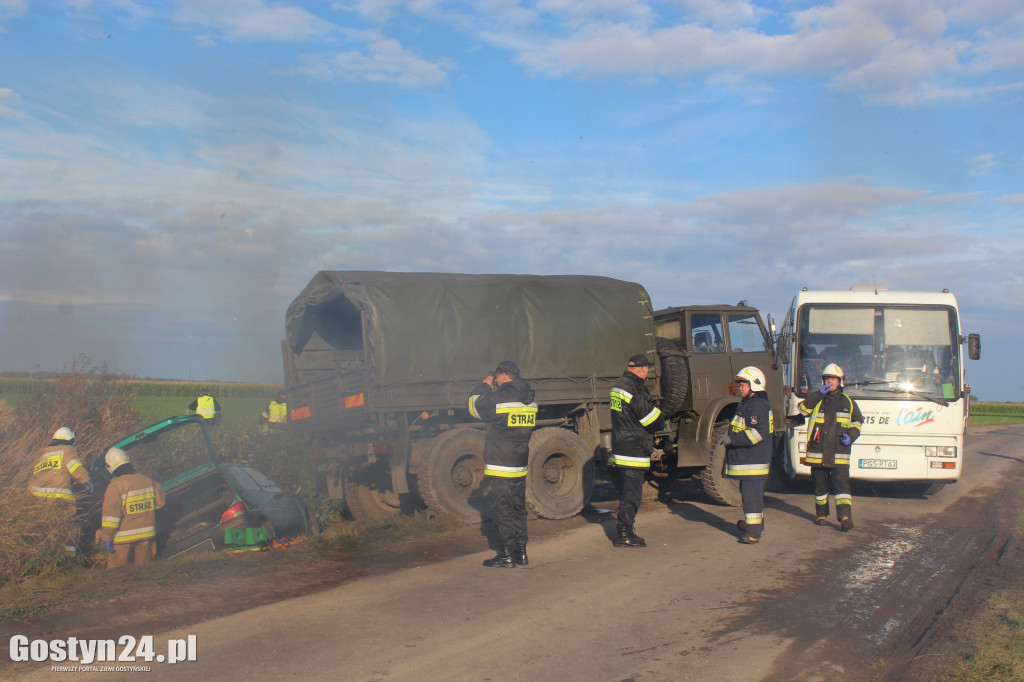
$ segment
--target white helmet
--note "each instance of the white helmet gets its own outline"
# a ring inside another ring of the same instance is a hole
[[[843,383],[845,376],[841,367],[835,363],[831,363],[822,370],[821,374],[823,381],[825,377],[835,377],[839,379],[841,384]]]
[[[72,441],[75,439],[75,435],[71,429],[67,427],[61,427],[57,429],[53,435],[53,440]]]
[[[735,379],[739,381],[745,381],[749,383],[752,391],[766,391],[766,380],[765,376],[761,370],[753,366],[743,367],[736,375]]]
[[[105,464],[108,472],[112,473],[119,467],[130,462],[128,455],[122,450],[118,448],[110,448],[105,455]]]

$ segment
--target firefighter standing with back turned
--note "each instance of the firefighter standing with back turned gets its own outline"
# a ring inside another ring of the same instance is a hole
[[[527,513],[525,501],[525,485],[528,468],[530,437],[536,425],[537,405],[534,401],[534,390],[527,381],[519,376],[520,370],[514,362],[504,361],[499,363],[493,374],[489,375],[472,390],[469,400],[470,415],[486,423],[486,437],[483,456],[485,465],[484,474],[489,483],[493,517],[498,530],[499,550],[496,557],[482,561],[485,567],[509,567],[529,565],[526,550],[527,538]]]
[[[38,498],[62,501],[69,503],[74,507],[77,503],[77,499],[72,489],[72,480],[84,487],[90,495],[94,492],[94,485],[86,468],[78,457],[75,445],[75,434],[67,427],[61,427],[55,431],[49,445],[41,452],[33,469],[29,485],[31,493]],[[72,521],[68,531],[65,552],[70,555],[76,554],[79,542],[79,529],[77,521]]]
[[[105,491],[102,513],[100,537],[108,553],[107,564],[108,569],[118,568],[130,563],[147,563],[156,557],[156,511],[166,505],[165,493],[161,486],[150,478],[135,472],[127,454],[119,448],[110,448],[105,456],[105,464],[112,477]]]
[[[762,370],[749,365],[740,370],[734,379],[740,394],[741,400],[730,423],[730,430],[726,448],[725,476],[738,479],[745,518],[736,523],[741,532],[739,542],[745,544],[758,544],[764,528],[764,494],[772,457],[773,415],[766,393],[766,380]]]
[[[843,371],[837,364],[833,363],[826,366],[822,372],[823,387],[809,395],[798,407],[801,414],[809,418],[806,462],[811,468],[815,499],[816,524],[826,526],[829,513],[829,488],[831,482],[835,499],[837,517],[842,531],[848,531],[854,527],[852,516],[852,500],[849,471],[851,446],[860,434],[863,418],[857,403],[842,391]]]
[[[612,420],[612,438],[611,475],[620,495],[614,547],[646,547],[645,540],[634,532],[635,516],[641,501],[644,476],[649,468],[654,445],[653,435],[661,428],[664,420],[646,385],[651,363],[643,353],[630,356],[626,370],[610,391],[610,405]]]

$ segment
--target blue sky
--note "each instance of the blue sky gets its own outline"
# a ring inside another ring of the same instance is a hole
[[[746,300],[779,318],[800,287],[836,289],[873,282],[893,289],[952,290],[960,300],[966,332],[982,333],[983,359],[967,366],[974,392],[984,400],[1024,400],[1024,377],[1015,372],[1024,328],[1024,8],[1018,0],[654,1],[609,0],[353,1],[185,0],[177,2],[0,0],[0,370],[61,369],[80,356],[141,377],[280,382],[284,310],[318,269],[603,274],[643,283],[657,307]]]

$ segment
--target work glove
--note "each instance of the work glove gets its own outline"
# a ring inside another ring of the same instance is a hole
[[[85,487],[87,491],[90,495],[94,493],[95,487],[94,483],[90,480],[85,483]]]
[[[830,386],[828,385],[823,385],[819,390],[820,393],[824,395],[829,393],[830,391]]]
[[[840,441],[842,445],[847,446],[851,445],[852,441],[849,435],[845,433],[841,435]]]
[[[105,541],[104,545],[107,552],[111,554],[115,553],[112,541],[108,540],[109,541]]]

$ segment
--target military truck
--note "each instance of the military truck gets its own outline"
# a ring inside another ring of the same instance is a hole
[[[651,479],[663,488],[679,476],[699,475],[712,498],[722,503],[738,503],[738,491],[721,477],[723,429],[738,399],[730,390],[732,375],[745,364],[757,364],[772,378],[770,339],[755,309],[727,307],[672,308],[654,313],[643,286],[606,277],[321,271],[288,307],[283,348],[285,382],[292,428],[317,435],[323,449],[320,462],[323,484],[332,498],[343,499],[354,517],[379,517],[399,511],[454,514],[469,522],[480,522],[487,512],[482,493],[484,430],[468,413],[468,393],[500,360],[514,360],[537,391],[538,427],[531,438],[527,506],[540,518],[566,518],[577,514],[589,500],[596,466],[604,463],[611,444],[609,394],[631,354],[644,351],[655,362],[648,383],[670,417],[669,426],[658,436]],[[704,351],[704,333],[722,348]],[[740,352],[749,362],[733,365]]]

